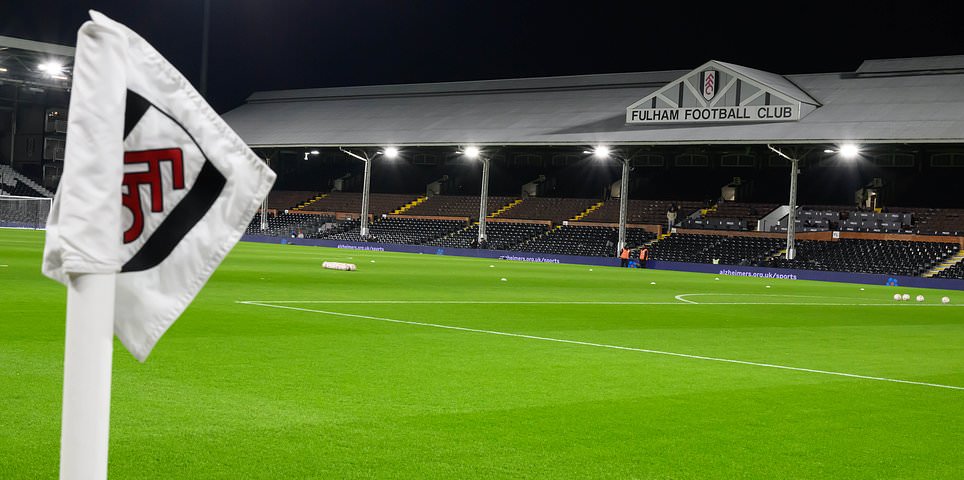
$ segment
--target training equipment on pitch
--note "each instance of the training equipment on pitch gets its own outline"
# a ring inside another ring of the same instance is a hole
[[[331,262],[327,261],[322,264],[323,268],[336,270],[347,271],[354,271],[357,269],[355,264],[339,262]]]
[[[923,295],[917,295],[916,297],[916,301],[919,302],[923,302],[925,298]]]
[[[905,293],[905,294],[902,295],[902,300],[905,301],[909,300],[910,299],[910,295]]]
[[[901,296],[899,293],[895,293],[893,296],[894,300],[896,301],[900,301],[902,297]]]
[[[945,304],[948,304],[950,301],[949,297],[945,296],[943,296],[941,301]]]

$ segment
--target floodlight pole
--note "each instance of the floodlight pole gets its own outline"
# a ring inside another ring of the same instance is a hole
[[[787,235],[786,260],[794,260],[796,251],[795,244],[795,226],[796,214],[797,192],[797,179],[799,171],[798,163],[798,159],[790,157],[768,144],[768,148],[791,162],[790,183],[789,210],[788,216]]]
[[[10,135],[10,148],[9,163],[12,167],[14,163],[14,156],[16,151],[15,146],[15,142],[17,131],[17,123],[19,100],[19,87],[13,89],[13,108],[11,112]]]
[[[619,215],[618,238],[616,253],[619,254],[626,244],[626,223],[628,200],[629,176],[630,172],[628,159],[613,155],[622,165],[622,173],[620,187],[620,206]]]
[[[267,195],[262,201],[261,207],[260,224],[260,230],[263,231],[267,230],[268,226],[267,215]]]
[[[485,156],[480,154],[479,158],[482,162],[482,179],[480,201],[479,220],[479,224],[477,241],[480,246],[484,244],[487,240],[486,231],[486,224],[487,204],[489,177],[489,172],[490,160]]]
[[[369,239],[369,220],[368,222],[369,210],[370,182],[372,157],[363,151],[364,157],[340,147],[341,151],[351,156],[364,162],[364,173],[363,182],[362,205],[360,231],[360,237],[364,240]]]
[[[210,0],[204,0],[203,7],[202,43],[201,56],[200,85],[199,92],[203,98],[207,99],[208,56],[209,44],[210,18]]]

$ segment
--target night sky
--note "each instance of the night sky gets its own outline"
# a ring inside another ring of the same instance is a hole
[[[453,0],[211,0],[210,58],[207,89],[209,102],[221,113],[238,106],[254,91],[296,88],[490,79],[696,68],[707,60],[718,60],[782,74],[852,71],[865,59],[964,54],[959,18],[948,10],[955,2],[886,1],[874,2],[660,2]],[[115,0],[93,1],[1,0],[0,5],[0,35],[74,46],[78,27],[87,19],[87,9],[96,9],[138,32],[197,86],[200,80],[203,0]]]

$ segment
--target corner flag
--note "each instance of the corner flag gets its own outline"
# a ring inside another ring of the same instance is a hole
[[[79,30],[69,113],[64,171],[48,220],[42,272],[66,285],[73,274],[117,273],[112,331],[138,360],[144,361],[161,336],[183,312],[240,237],[274,182],[275,175],[216,113],[181,74],[138,34],[95,11]]]
[[[177,320],[239,238],[277,177],[214,111],[182,75],[139,35],[94,10],[79,30],[70,103],[63,174],[48,218],[42,273],[67,285],[60,479],[107,479],[113,335],[117,336],[135,358],[143,362],[166,330]]]

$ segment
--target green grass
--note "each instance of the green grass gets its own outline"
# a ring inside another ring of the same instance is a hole
[[[234,249],[195,300],[141,365],[115,340],[109,470],[111,478],[164,479],[316,478],[737,479],[960,479],[964,468],[964,390],[668,355],[659,351],[964,388],[964,306],[964,292],[732,277],[684,273],[241,243]],[[63,361],[65,288],[40,274],[43,232],[0,230],[0,303],[0,479],[56,478],[58,470]],[[895,291],[925,294],[927,302],[893,305]],[[355,262],[355,273],[321,269],[324,260]],[[943,294],[954,299],[951,306],[935,305]],[[239,300],[294,302],[244,305]]]

